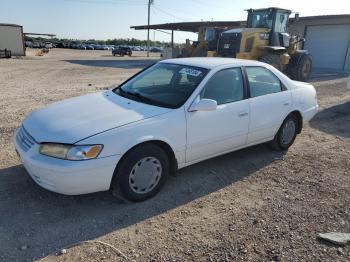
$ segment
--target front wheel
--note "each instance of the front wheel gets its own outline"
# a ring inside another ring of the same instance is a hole
[[[267,54],[257,59],[261,62],[263,62],[271,65],[280,71],[282,71],[283,68],[280,57],[278,54]]]
[[[275,136],[273,141],[271,141],[271,144],[274,149],[279,150],[287,150],[293,143],[297,135],[298,129],[298,120],[295,116],[291,114],[285,119],[280,128]]]
[[[125,199],[135,202],[143,201],[152,197],[159,192],[168,177],[169,171],[169,160],[163,149],[153,144],[146,144],[137,147],[129,152],[122,160],[117,169],[112,184],[112,191],[114,195],[117,195],[119,191]]]
[[[306,54],[299,58],[294,58],[292,57],[289,67],[289,73],[290,77],[294,80],[300,81],[304,81],[304,82],[308,80],[311,74],[312,64],[312,59],[310,55]]]

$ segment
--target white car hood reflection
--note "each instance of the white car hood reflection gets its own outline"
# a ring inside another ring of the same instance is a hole
[[[83,139],[105,131],[155,116],[169,112],[172,109],[163,108],[150,105],[130,100],[113,93],[111,90],[105,92],[95,93],[69,99],[51,104],[45,108],[35,111],[23,121],[23,126],[38,143],[46,142],[67,143],[72,144]]]

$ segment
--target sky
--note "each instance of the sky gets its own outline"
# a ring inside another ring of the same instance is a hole
[[[2,11],[0,15],[0,23],[13,23],[23,25],[24,32],[39,33],[48,33],[55,34],[60,38],[83,39],[81,40],[94,39],[103,40],[117,38],[130,38],[147,39],[147,31],[136,31],[129,26],[147,24],[147,6],[148,0],[0,0],[0,6]],[[246,14],[245,9],[277,6],[299,12],[300,16],[339,14],[350,13],[350,0],[222,0],[154,0],[151,10],[151,24],[178,22],[203,21],[225,21],[246,20]],[[196,34],[180,32],[175,32],[175,42],[184,42],[186,38],[196,41]],[[150,38],[161,41],[170,41],[170,36],[161,32],[151,31]]]

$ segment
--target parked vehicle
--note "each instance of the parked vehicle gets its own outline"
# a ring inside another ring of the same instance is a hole
[[[50,42],[45,42],[44,45],[44,47],[48,49],[52,49],[53,48],[53,44]]]
[[[252,60],[240,60],[229,58],[182,58],[162,61],[140,72],[114,89],[65,100],[35,111],[25,119],[15,135],[15,145],[24,166],[35,182],[46,189],[64,194],[73,195],[108,190],[119,192],[127,199],[133,201],[142,201],[155,195],[163,186],[170,172],[213,157],[246,147],[266,142],[270,142],[277,150],[287,150],[301,131],[304,123],[308,122],[316,113],[318,108],[315,89],[311,84],[294,81],[270,65]]]
[[[157,53],[161,53],[162,51],[163,50],[157,47],[154,47],[150,49],[150,52]]]
[[[68,47],[72,49],[77,49],[77,43],[69,43]]]
[[[25,41],[25,47],[30,47],[30,49],[33,45],[33,42],[31,41]]]
[[[82,50],[86,50],[86,45],[84,44],[78,44],[76,48]]]
[[[57,48],[67,48],[67,46],[68,44],[64,42],[58,42],[56,45]]]
[[[89,44],[88,44],[84,47],[86,47],[86,50],[94,50],[94,46]]]
[[[130,47],[122,46],[118,46],[118,47],[112,50],[112,55],[115,56],[117,55],[122,56],[126,55],[130,56],[132,55],[132,51]]]
[[[32,47],[33,48],[41,48],[41,46],[39,42],[33,42]]]
[[[103,46],[101,45],[96,45],[94,46],[95,50],[104,50]]]
[[[137,46],[133,46],[131,47],[132,51],[142,51],[141,48],[142,47]]]

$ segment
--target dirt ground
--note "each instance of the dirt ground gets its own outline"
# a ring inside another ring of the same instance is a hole
[[[339,247],[317,239],[317,234],[327,232],[350,232],[350,91],[346,89],[346,77],[320,74],[312,81],[317,90],[320,107],[319,113],[304,129],[288,152],[284,153],[274,152],[265,145],[255,146],[206,161],[184,169],[171,177],[161,192],[153,199],[140,203],[128,203],[115,199],[107,192],[78,196],[64,196],[41,189],[31,180],[17,158],[11,141],[15,130],[27,114],[54,101],[107,88],[119,83],[145,66],[157,60],[157,56],[146,59],[142,53],[130,58],[113,58],[108,51],[84,51],[55,49],[43,57],[33,56],[33,51],[29,51],[30,55],[22,59],[0,60],[0,261],[28,261],[39,260],[60,249],[87,240],[98,240],[111,245],[115,248],[96,242],[85,243],[66,249],[66,254],[49,256],[45,261],[299,261],[350,261],[350,245]]]

